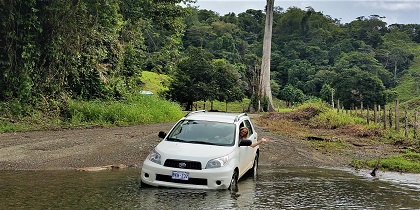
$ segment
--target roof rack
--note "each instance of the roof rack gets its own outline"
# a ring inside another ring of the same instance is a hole
[[[198,110],[196,111],[189,112],[183,117],[186,117],[192,114],[200,113],[203,112],[207,112],[207,110]]]
[[[240,114],[235,117],[235,118],[234,122],[238,122],[241,117],[246,116],[248,115],[246,113],[242,113]]]

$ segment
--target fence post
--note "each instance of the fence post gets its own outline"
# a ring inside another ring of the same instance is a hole
[[[376,125],[377,121],[377,109],[376,111],[377,107],[376,103],[375,101],[373,109],[374,113],[374,122]]]
[[[386,111],[386,105],[384,105],[383,110],[383,118],[384,122],[383,120],[383,126],[385,130],[387,126]]]
[[[395,102],[395,130],[398,131],[399,131],[400,127],[399,124],[399,102],[398,98]]]
[[[368,126],[370,122],[369,115],[369,106],[367,106],[367,122]]]
[[[416,110],[414,114],[414,139],[417,139],[418,137],[418,125],[419,127],[418,120],[418,111]]]
[[[391,130],[392,126],[392,118],[393,120],[392,115],[392,108],[389,108],[389,126]]]
[[[340,109],[340,102],[341,101],[337,100],[337,113],[339,113]]]
[[[405,123],[404,134],[405,137],[408,137],[408,113],[407,106],[405,106],[404,111],[404,119]]]
[[[377,105],[378,120],[378,123],[381,123],[381,105]]]

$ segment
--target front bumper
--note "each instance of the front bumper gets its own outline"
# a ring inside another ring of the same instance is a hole
[[[141,172],[141,181],[146,184],[153,186],[159,186],[179,188],[194,189],[226,189],[229,187],[231,179],[233,174],[234,168],[228,164],[220,168],[208,169],[196,170],[176,168],[166,167],[162,165],[157,164],[146,159],[143,164]],[[174,171],[186,172],[189,173],[189,179],[186,181],[174,179],[171,178],[173,170]]]

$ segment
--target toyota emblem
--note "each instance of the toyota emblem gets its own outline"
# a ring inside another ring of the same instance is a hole
[[[184,168],[188,165],[184,162],[180,162],[179,164],[179,168]]]

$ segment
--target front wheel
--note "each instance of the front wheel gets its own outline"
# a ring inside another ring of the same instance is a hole
[[[151,185],[144,183],[141,179],[140,182],[140,188],[146,188],[153,187]]]
[[[253,165],[252,170],[251,169],[253,176],[254,174],[254,178],[257,174],[258,166],[259,158],[259,154],[257,153],[254,159],[254,161]]]
[[[228,189],[232,192],[237,192],[238,190],[238,176],[239,178],[238,172],[236,169],[233,173],[229,188]]]

